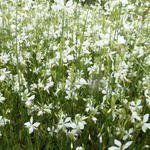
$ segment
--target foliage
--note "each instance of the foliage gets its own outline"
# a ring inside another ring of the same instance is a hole
[[[115,149],[119,150],[130,149],[134,150],[145,149],[150,149],[150,122],[149,118],[150,110],[150,23],[150,4],[148,0],[121,0],[93,1],[96,3],[88,5],[83,1],[78,3],[71,1],[56,0],[52,3],[47,0],[37,1],[39,0],[1,0],[0,3],[0,149],[35,149],[44,150],[48,149],[52,150],[63,149],[89,150],[93,149],[98,150],[111,150]]]

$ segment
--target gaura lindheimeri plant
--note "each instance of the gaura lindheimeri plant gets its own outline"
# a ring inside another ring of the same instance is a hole
[[[150,1],[148,0],[80,0],[0,0],[0,149],[23,149],[76,150],[87,149],[101,150],[146,149],[150,149],[150,121],[149,117],[150,111],[150,28]]]
[[[29,131],[29,135],[30,134],[39,127],[40,123],[38,122],[33,123],[33,117],[31,117],[29,122],[24,123],[25,127],[28,128]]]

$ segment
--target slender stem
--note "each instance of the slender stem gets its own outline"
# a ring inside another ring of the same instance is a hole
[[[16,69],[18,77],[18,82],[19,86],[18,95],[15,102],[13,107],[15,108],[13,109],[16,110],[16,112],[16,116],[14,116],[14,120],[15,122],[17,117],[18,121],[16,122],[16,126],[15,126],[17,133],[18,131],[18,136],[21,130],[21,125],[22,121],[21,116],[21,106],[20,95],[21,91],[19,90],[21,90],[20,83],[20,77],[19,62],[19,50],[18,35],[18,27],[17,29],[18,21],[18,0],[16,2],[16,56],[17,64]],[[16,105],[17,106],[17,110],[16,109]]]

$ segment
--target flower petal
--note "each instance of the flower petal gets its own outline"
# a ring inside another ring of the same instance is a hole
[[[140,105],[141,104],[141,100],[138,100],[137,103],[137,105]]]
[[[70,126],[71,128],[71,123],[65,123],[65,127],[69,128]]]
[[[24,123],[25,126],[28,127],[31,125],[30,122],[28,122]]]
[[[38,127],[40,124],[41,123],[37,122],[33,124],[34,127]]]
[[[134,141],[129,141],[124,145],[124,149],[127,149],[133,142]]]
[[[71,0],[67,2],[66,5],[67,7],[71,7],[73,4],[72,0]]]
[[[108,148],[108,150],[119,150],[121,149],[115,146],[111,146],[113,147]]]
[[[33,121],[33,117],[30,118],[30,122],[32,125]]]
[[[138,120],[141,121],[141,119],[138,115],[137,112],[132,112],[133,119],[134,118]]]
[[[70,121],[71,119],[71,117],[68,117],[65,119],[65,123]]]
[[[30,135],[33,131],[33,127],[30,127],[29,129],[29,133]]]
[[[143,122],[146,123],[147,122],[149,118],[149,114],[148,114],[144,115],[144,117]]]
[[[84,128],[84,124],[80,122],[79,121],[79,125],[78,123],[80,129],[83,130]]]
[[[75,129],[76,128],[76,124],[74,123],[70,123],[70,127]]]
[[[133,133],[133,128],[130,128],[129,131],[130,134]]]
[[[145,123],[142,127],[142,131],[145,132],[146,132],[146,130]]]
[[[115,139],[114,141],[115,145],[119,146],[120,148],[122,144],[121,143],[119,140]]]
[[[124,142],[128,137],[128,135],[125,135],[123,138]]]

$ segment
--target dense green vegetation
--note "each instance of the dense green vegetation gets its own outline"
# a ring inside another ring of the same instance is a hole
[[[147,0],[134,0],[80,1],[76,2],[70,0],[65,2],[61,0],[47,1],[49,0],[1,0],[0,3],[0,149],[25,150],[106,150],[141,150],[150,149],[150,121],[149,117],[150,111],[150,11],[150,2]]]

